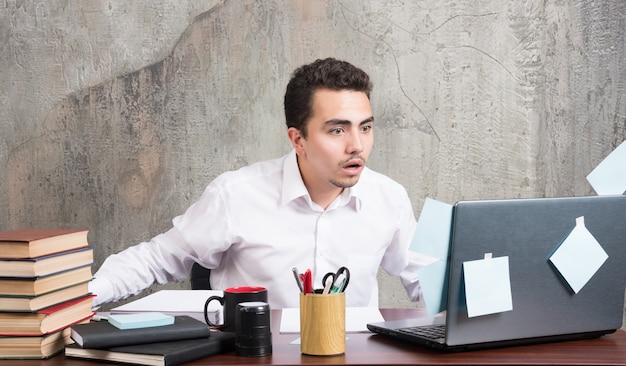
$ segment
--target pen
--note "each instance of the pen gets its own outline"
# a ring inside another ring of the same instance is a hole
[[[303,281],[303,290],[304,294],[313,293],[312,274],[311,270],[307,269],[304,273],[302,283]]]
[[[331,281],[326,281],[325,284],[325,286],[322,293],[325,294],[329,294],[331,290],[333,282]]]
[[[108,317],[101,315],[96,314],[92,316],[91,320],[94,321],[108,321]]]
[[[304,289],[302,281],[301,281],[299,273],[296,267],[293,267],[292,270],[293,273],[300,292],[304,292]]]
[[[343,292],[345,289],[345,284],[347,279],[346,275],[342,272],[337,278],[334,282],[330,291],[330,293],[334,293]]]

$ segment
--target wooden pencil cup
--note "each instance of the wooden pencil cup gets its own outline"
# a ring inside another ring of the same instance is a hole
[[[337,355],[345,353],[346,341],[345,318],[345,292],[333,294],[300,294],[300,331],[301,353],[309,355]]]

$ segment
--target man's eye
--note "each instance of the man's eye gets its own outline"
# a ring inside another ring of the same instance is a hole
[[[329,132],[334,135],[338,135],[342,133],[342,129],[340,128],[335,128],[337,129],[333,129]]]
[[[367,132],[371,130],[373,126],[369,125],[365,125],[367,126],[362,126],[362,130],[363,132]]]

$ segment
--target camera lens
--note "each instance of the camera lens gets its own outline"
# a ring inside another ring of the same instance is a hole
[[[239,356],[264,356],[272,354],[272,345],[270,323],[270,309],[268,304],[264,302],[244,302],[237,305],[237,310],[235,316],[236,335],[235,342],[235,353]]]

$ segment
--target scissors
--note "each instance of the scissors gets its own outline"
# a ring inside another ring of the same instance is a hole
[[[329,272],[324,275],[323,280],[324,289],[323,293],[326,294],[333,293],[344,292],[349,282],[350,278],[350,272],[348,268],[342,266],[335,272]]]

